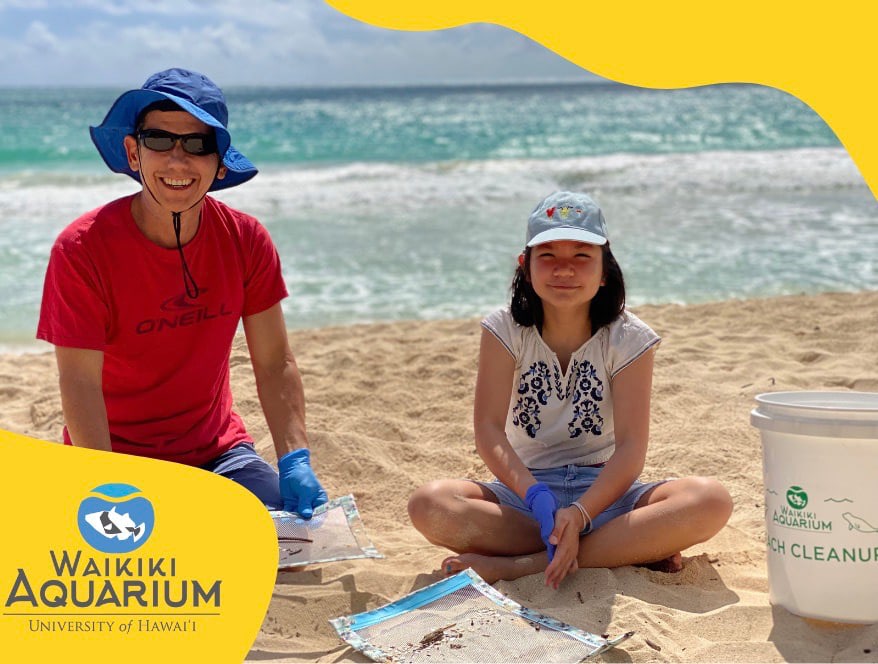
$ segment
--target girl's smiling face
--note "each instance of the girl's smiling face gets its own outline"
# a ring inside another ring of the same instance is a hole
[[[533,247],[530,254],[529,279],[534,290],[543,302],[543,306],[562,308],[579,307],[587,307],[604,282],[603,255],[601,246],[574,241],[565,240],[544,243]]]

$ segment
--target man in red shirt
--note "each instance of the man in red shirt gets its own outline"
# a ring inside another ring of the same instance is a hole
[[[222,91],[203,74],[172,68],[149,77],[142,88],[126,92],[117,99],[101,125],[91,128],[92,141],[111,170],[131,176],[141,184],[141,191],[88,212],[63,230],[53,247],[47,271],[37,337],[55,344],[65,422],[64,443],[185,463],[227,476],[251,490],[271,509],[288,509],[307,517],[328,498],[310,466],[302,382],[289,344],[280,302],[287,294],[277,251],[265,228],[255,219],[207,196],[207,192],[241,184],[256,175],[255,166],[231,145],[226,104]],[[261,404],[279,459],[277,472],[258,455],[240,417],[233,411],[228,362],[238,321],[242,320]]]

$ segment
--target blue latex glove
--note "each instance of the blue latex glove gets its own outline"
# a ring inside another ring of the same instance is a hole
[[[554,529],[555,519],[555,514],[560,505],[556,497],[545,483],[540,482],[533,485],[526,491],[525,501],[532,514],[533,518],[539,523],[541,537],[546,545],[549,561],[551,562],[557,547],[549,542],[549,538]]]
[[[298,513],[304,520],[312,517],[314,508],[327,502],[328,498],[325,491],[316,477],[310,465],[310,450],[306,448],[301,448],[288,453],[279,459],[278,464],[280,487],[280,492],[284,502],[284,510]]]

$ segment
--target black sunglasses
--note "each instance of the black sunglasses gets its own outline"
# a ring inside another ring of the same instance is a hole
[[[180,135],[157,129],[146,129],[138,132],[137,137],[142,144],[151,150],[159,152],[166,152],[172,150],[177,142],[179,141],[184,151],[189,154],[199,156],[217,153],[217,144],[214,136],[210,134],[195,133]]]

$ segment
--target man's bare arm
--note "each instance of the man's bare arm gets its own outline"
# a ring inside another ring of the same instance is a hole
[[[107,415],[102,389],[103,352],[85,349],[56,346],[55,350],[59,374],[59,382],[64,419],[73,444],[77,446],[110,451],[111,447]]]

